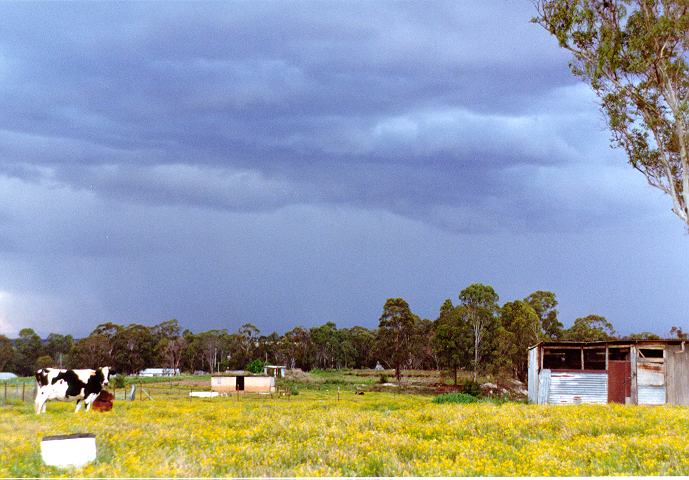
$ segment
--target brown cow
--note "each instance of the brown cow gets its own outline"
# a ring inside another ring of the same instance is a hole
[[[104,412],[112,410],[113,405],[114,395],[106,390],[102,390],[97,398],[93,401],[92,406],[93,410],[98,411]]]

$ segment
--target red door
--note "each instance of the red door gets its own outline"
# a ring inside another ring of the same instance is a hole
[[[631,361],[612,360],[608,360],[608,403],[625,403],[625,397],[631,397]]]

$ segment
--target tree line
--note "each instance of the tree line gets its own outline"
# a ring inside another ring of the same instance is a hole
[[[309,328],[297,326],[281,335],[275,332],[263,336],[256,326],[246,323],[234,332],[218,329],[197,333],[182,328],[175,318],[152,326],[137,324],[121,325],[110,322],[98,325],[87,337],[75,339],[70,335],[51,333],[44,340],[31,328],[23,328],[15,340],[0,335],[0,371],[10,371],[26,376],[43,367],[84,368],[108,364],[121,373],[134,374],[147,367],[162,367],[189,372],[202,371],[211,372],[244,369],[255,360],[304,369],[372,368],[378,363],[395,371],[398,380],[403,369],[444,369],[452,372],[456,383],[459,370],[472,371],[474,376],[487,373],[511,376],[524,380],[527,370],[527,348],[542,340],[596,341],[618,338],[613,325],[604,317],[592,314],[575,320],[570,328],[565,329],[559,319],[555,294],[548,291],[536,291],[524,298],[499,305],[499,297],[491,286],[475,283],[462,290],[455,301],[447,298],[440,307],[438,316],[435,320],[423,319],[414,313],[403,298],[391,298],[386,301],[376,329],[363,327],[339,328],[332,322]],[[631,339],[660,338],[655,334],[645,332],[625,337]],[[671,335],[685,339],[686,333],[674,326]]]

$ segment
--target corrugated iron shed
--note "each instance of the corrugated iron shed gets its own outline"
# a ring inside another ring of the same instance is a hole
[[[685,348],[688,341],[674,340],[622,340],[591,342],[541,342],[529,349],[528,393],[530,401],[534,403],[568,404],[613,402],[654,405],[671,404],[689,405],[689,348]]]

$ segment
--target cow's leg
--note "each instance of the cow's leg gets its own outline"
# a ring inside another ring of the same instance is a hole
[[[81,404],[82,400],[80,399],[78,399],[76,404],[75,413],[79,411],[81,408]]]
[[[38,391],[35,401],[35,413],[39,415],[42,411],[45,412],[45,406],[46,400],[44,396],[39,392]]]
[[[94,402],[97,397],[97,395],[95,394],[90,394],[84,401],[84,402],[86,405],[86,411],[90,411],[92,403]]]

